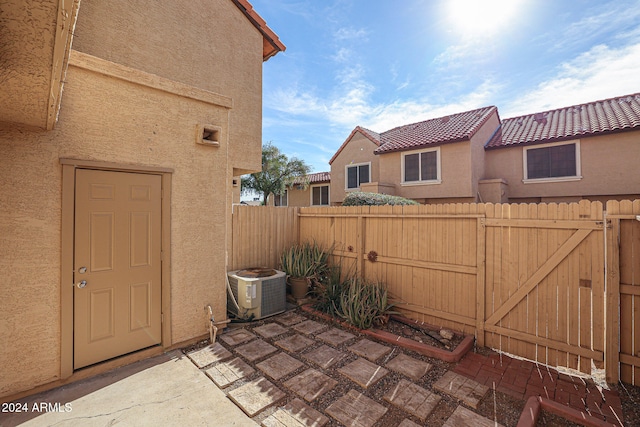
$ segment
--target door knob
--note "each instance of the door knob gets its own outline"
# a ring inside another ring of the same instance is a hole
[[[79,288],[83,288],[87,285],[87,281],[85,280],[83,280],[81,281],[77,284],[78,289]]]
[[[80,269],[79,267],[78,273],[82,274],[86,273],[87,269],[86,267],[81,267]]]

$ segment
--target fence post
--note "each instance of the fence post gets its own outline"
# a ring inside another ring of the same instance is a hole
[[[485,217],[477,218],[477,259],[476,264],[477,268],[476,289],[476,335],[477,345],[484,348],[485,342],[485,333],[484,329],[485,315],[485,299],[486,295],[485,282],[486,250],[486,236]]]
[[[364,280],[364,252],[365,248],[364,244],[365,234],[365,219],[363,214],[361,208],[357,218],[357,232],[356,253],[357,257],[356,270],[357,274]]]
[[[620,326],[620,294],[619,245],[620,219],[615,218],[607,219],[605,211],[605,224],[606,276],[606,310],[605,333],[606,340],[605,353],[605,371],[607,383],[617,383],[619,380],[619,362],[620,344],[619,340]]]

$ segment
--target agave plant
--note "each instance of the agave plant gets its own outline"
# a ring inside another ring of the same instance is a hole
[[[391,309],[394,304],[389,304],[386,286],[380,282],[367,282],[359,278],[355,277],[349,279],[341,294],[340,303],[340,316],[355,326],[361,329],[369,329],[375,324],[383,324],[388,320],[388,316],[394,313]]]
[[[295,278],[309,278],[316,281],[321,281],[326,277],[328,270],[328,262],[329,252],[324,250],[321,246],[314,242],[313,243],[305,242],[305,244],[292,246],[283,252],[280,259],[281,269],[288,275]]]

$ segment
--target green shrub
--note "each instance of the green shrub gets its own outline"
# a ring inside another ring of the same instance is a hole
[[[340,266],[332,266],[329,269],[325,279],[318,282],[314,289],[314,293],[318,300],[314,306],[318,310],[335,317],[340,316],[341,310],[341,300],[343,291],[346,287],[348,279],[344,280],[342,278],[342,271]]]
[[[381,324],[386,322],[388,315],[393,313],[391,309],[393,305],[388,303],[388,296],[386,286],[380,282],[367,282],[358,278],[350,278],[343,287],[340,300],[340,316],[353,325],[361,329],[369,329],[376,323]]]
[[[323,280],[327,274],[329,251],[325,251],[321,246],[316,243],[306,242],[300,245],[295,245],[286,250],[281,254],[280,261],[280,267],[288,276],[295,277],[305,277],[315,279],[317,282]]]
[[[420,204],[413,200],[405,198],[383,194],[362,192],[350,192],[344,199],[342,206],[383,205],[417,205]]]

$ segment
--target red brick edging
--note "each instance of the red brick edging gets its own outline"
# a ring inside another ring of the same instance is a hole
[[[451,363],[459,362],[463,356],[470,351],[474,343],[474,336],[467,334],[460,344],[452,351],[444,350],[430,345],[406,338],[384,331],[373,329],[363,330],[329,315],[316,310],[309,305],[302,305],[301,309],[309,313],[329,321],[337,323],[346,328],[352,329],[381,341],[400,346],[407,349],[412,350],[429,357],[433,357]],[[405,323],[412,322],[409,318],[401,320],[394,316],[395,319]]]
[[[588,427],[611,427],[616,425],[602,420],[577,409],[564,405],[549,399],[538,396],[532,396],[527,401],[519,419],[517,427],[532,427],[537,425],[540,412],[543,409],[568,420]]]

